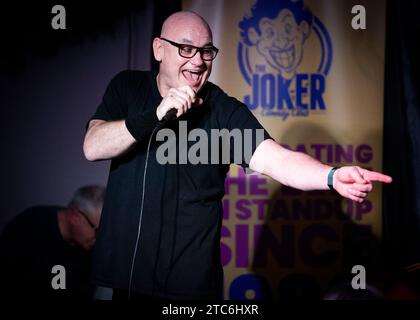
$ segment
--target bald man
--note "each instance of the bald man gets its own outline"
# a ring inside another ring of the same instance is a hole
[[[249,161],[237,161],[240,165],[269,176],[285,185],[304,190],[317,190],[334,189],[343,196],[360,203],[372,189],[372,181],[391,182],[391,177],[357,167],[331,168],[304,154],[286,150],[272,139],[244,104],[226,94],[217,86],[208,81],[218,50],[213,44],[210,27],[202,17],[192,12],[179,12],[168,17],[162,26],[161,35],[153,40],[153,54],[159,65],[159,72],[124,71],[115,76],[108,87],[101,103],[89,123],[84,143],[84,154],[89,161],[112,159],[105,203],[95,251],[94,275],[97,285],[115,288],[114,295],[125,299],[136,297],[147,299],[217,299],[221,297],[223,274],[220,258],[220,235],[222,220],[222,198],[224,194],[224,181],[230,164],[206,161],[197,165],[180,161],[181,155],[177,153],[176,162],[163,165],[157,161],[157,153],[162,140],[156,138],[163,129],[172,129],[175,135],[180,134],[180,128],[186,123],[189,132],[194,129],[204,130],[208,138],[212,129],[238,130],[252,132],[252,140],[249,144],[252,156]],[[166,134],[166,142],[176,149],[177,139]],[[170,112],[176,120],[167,122]],[[190,147],[193,142],[178,141]]]

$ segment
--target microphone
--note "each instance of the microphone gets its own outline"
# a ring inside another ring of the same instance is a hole
[[[167,112],[163,118],[159,121],[159,126],[161,127],[167,124],[167,123],[176,119],[177,109],[175,108],[173,108],[168,111]],[[200,95],[204,97],[203,102],[203,103],[207,100],[208,96],[208,90],[207,85],[202,91]]]
[[[171,121],[176,119],[177,109],[173,108],[169,110],[161,120],[161,123],[164,124],[165,124]]]
[[[168,111],[167,112],[159,122],[157,123],[156,128],[161,128],[166,125],[171,121],[176,119],[177,109],[173,108]]]

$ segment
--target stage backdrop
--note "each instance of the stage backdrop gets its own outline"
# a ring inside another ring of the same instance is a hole
[[[385,16],[385,6],[383,1],[358,1],[366,10],[366,30],[352,29],[352,3],[348,1],[312,0],[259,1],[184,0],[183,8],[197,12],[207,20],[212,28],[214,43],[220,49],[210,80],[247,105],[276,141],[291,149],[306,153],[332,166],[357,165],[381,171],[382,165],[383,95]],[[364,204],[357,204],[340,198],[333,192],[303,192],[283,187],[272,179],[259,175],[246,175],[236,167],[232,167],[226,185],[221,249],[225,275],[224,299],[236,299],[321,298],[332,283],[351,276],[351,266],[359,264],[366,268],[367,282],[378,282],[380,273],[378,247],[381,237],[381,186],[377,185]]]

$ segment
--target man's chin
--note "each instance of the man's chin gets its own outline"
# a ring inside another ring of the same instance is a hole
[[[202,84],[194,84],[187,82],[183,82],[181,86],[180,87],[184,86],[188,86],[196,93],[202,88]]]
[[[203,81],[203,78],[199,79],[199,81],[191,81],[191,82],[184,78],[183,78],[181,82],[182,84],[183,82],[183,86],[186,85],[190,86],[196,93],[204,86],[207,81],[207,79]],[[202,76],[204,76],[203,74]]]
[[[185,84],[192,88],[196,93],[198,89],[201,88],[201,83],[199,82],[193,82],[185,81]]]
[[[198,84],[198,85],[192,87],[193,90],[197,93],[200,91],[203,85],[202,84]]]

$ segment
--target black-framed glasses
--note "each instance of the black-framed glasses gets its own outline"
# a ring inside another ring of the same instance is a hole
[[[206,61],[210,61],[214,60],[219,50],[219,49],[213,46],[198,47],[188,44],[183,44],[172,41],[162,37],[158,39],[160,39],[166,41],[179,49],[179,54],[181,57],[188,58],[192,58],[197,54],[195,53],[200,52],[201,58]]]
[[[96,236],[97,230],[97,226],[93,223],[92,222],[88,217],[88,215],[83,211],[79,209],[76,210],[81,214],[92,229],[94,230]]]

